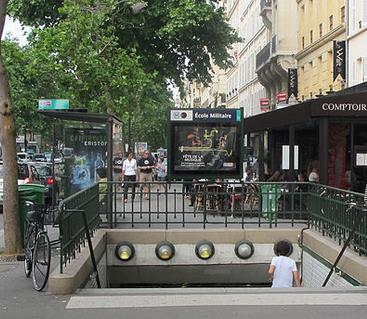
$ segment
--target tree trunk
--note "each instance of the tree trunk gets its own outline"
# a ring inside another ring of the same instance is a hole
[[[3,203],[4,225],[5,254],[17,254],[22,252],[22,240],[20,228],[20,220],[18,212],[17,176],[16,145],[16,135],[14,115],[11,103],[9,84],[5,68],[1,54],[1,39],[0,42],[0,139],[2,150],[2,155],[4,172],[3,185]],[[2,35],[5,22],[7,2],[7,0],[0,0],[0,40]]]

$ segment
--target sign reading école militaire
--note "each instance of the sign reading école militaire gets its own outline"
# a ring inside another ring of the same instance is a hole
[[[238,109],[183,109],[181,110],[171,110],[170,117],[170,121],[182,121],[205,122],[215,122],[219,121],[228,122],[241,122],[241,111]]]
[[[168,151],[169,162],[168,160],[170,178],[205,178],[222,176],[233,177],[240,177],[242,173],[242,152],[243,136],[242,132],[243,118],[243,114],[241,109],[208,109],[178,109],[170,111],[170,135],[171,139]]]

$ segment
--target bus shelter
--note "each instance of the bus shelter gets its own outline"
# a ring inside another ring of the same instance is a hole
[[[124,150],[123,143],[122,122],[118,117],[108,114],[91,113],[84,111],[79,111],[71,110],[67,111],[51,110],[39,110],[38,112],[47,117],[61,120],[63,125],[62,136],[57,136],[55,126],[53,126],[53,145],[52,168],[54,178],[59,179],[61,186],[61,196],[65,198],[94,184],[99,180],[97,169],[102,167],[105,168],[107,181],[111,181],[119,179],[119,174],[121,170],[116,171],[113,166],[114,158],[119,158],[123,157]],[[61,166],[55,160],[56,148],[62,144],[63,161]],[[108,199],[106,205],[112,205],[112,199]],[[54,197],[54,205],[56,200]]]

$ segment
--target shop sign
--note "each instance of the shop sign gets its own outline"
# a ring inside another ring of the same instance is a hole
[[[332,98],[322,98],[311,101],[312,105],[311,112],[312,116],[367,116],[367,93],[357,93],[355,94],[350,94],[343,96],[336,96]]]
[[[345,80],[346,70],[346,48],[345,41],[334,41],[333,44],[333,50],[334,54],[333,59],[333,81],[334,81],[339,77],[340,77],[344,80]]]
[[[280,92],[276,95],[277,103],[285,103],[287,100],[287,94],[284,92]]]
[[[288,69],[288,98],[292,96],[297,97],[298,95],[298,78],[297,69],[293,68],[294,69],[289,68],[291,69]]]
[[[269,110],[270,102],[269,103],[269,98],[260,98],[260,108],[261,112],[265,112]]]

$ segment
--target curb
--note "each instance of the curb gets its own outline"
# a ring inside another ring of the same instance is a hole
[[[11,254],[13,255],[0,254],[0,262],[19,262],[24,261],[24,254]]]

